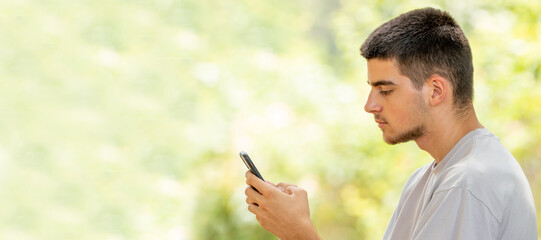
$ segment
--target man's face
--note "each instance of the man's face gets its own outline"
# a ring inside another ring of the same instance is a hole
[[[416,139],[424,135],[426,130],[425,123],[429,116],[427,103],[423,102],[422,91],[415,88],[409,78],[400,74],[398,67],[394,60],[369,59],[368,62],[368,82],[371,87],[371,90],[364,108],[366,112],[374,114],[375,119],[383,134],[384,141],[391,145]]]

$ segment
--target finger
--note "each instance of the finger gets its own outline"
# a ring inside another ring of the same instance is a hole
[[[296,187],[292,186],[288,186],[284,191],[286,193],[292,195],[293,193],[293,189]]]
[[[263,199],[263,197],[260,193],[255,190],[250,186],[245,189],[245,194],[251,201],[251,203],[255,203],[259,205]]]
[[[251,199],[253,198],[247,197],[246,200],[245,200],[248,205],[252,204],[256,204],[254,205],[259,206],[259,204],[254,201],[256,200]]]
[[[276,186],[280,186],[284,187],[284,189],[290,186],[294,186],[297,187],[297,185],[289,183],[285,183],[281,182],[276,185]]]
[[[260,209],[259,208],[257,205],[253,204],[249,204],[248,209],[250,212],[256,215],[258,214]]]
[[[247,177],[246,183],[256,188],[262,195],[266,195],[275,190],[276,190],[274,187],[260,179],[250,172],[249,171],[246,173]]]
[[[279,183],[275,186],[283,192],[286,193],[286,191],[287,187],[292,186],[298,187],[296,186],[298,185],[287,183],[281,183],[283,182]]]
[[[246,184],[249,185],[248,182],[248,178],[250,173],[251,173],[249,170],[245,172]]]
[[[307,194],[307,192],[303,189],[296,186],[290,186],[286,188],[286,193],[293,195],[300,195],[298,194],[306,196]]]
[[[275,185],[273,182],[265,180],[266,183],[274,187],[276,187],[276,183]],[[245,172],[245,177],[248,178],[249,174],[254,174],[250,172],[252,171],[250,171],[249,170]],[[246,179],[246,183],[249,185],[247,180]]]

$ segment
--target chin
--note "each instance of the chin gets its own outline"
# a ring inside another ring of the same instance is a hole
[[[394,141],[394,139],[388,136],[385,135],[387,134],[383,134],[383,138],[384,142],[390,145],[394,145],[398,143]]]
[[[414,137],[404,136],[406,135],[392,136],[386,136],[384,133],[383,135],[383,139],[387,144],[392,145],[400,144],[401,143],[405,143],[415,139]]]
[[[391,145],[395,145],[403,142],[397,141],[393,139],[384,138],[383,140],[388,144]]]

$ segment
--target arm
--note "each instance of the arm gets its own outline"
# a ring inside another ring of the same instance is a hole
[[[305,190],[294,185],[281,183],[276,186],[268,182],[264,182],[248,171],[246,173],[246,182],[249,186],[245,191],[249,211],[256,215],[256,218],[262,227],[275,235],[281,239],[286,240],[292,239],[299,240],[320,240],[314,227],[311,222],[307,194]],[[255,191],[251,186],[255,187],[259,191]]]

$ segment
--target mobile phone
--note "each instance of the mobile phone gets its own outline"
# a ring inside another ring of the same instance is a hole
[[[250,158],[246,152],[242,151],[239,154],[244,163],[249,170],[256,176],[262,180],[265,181]]]

